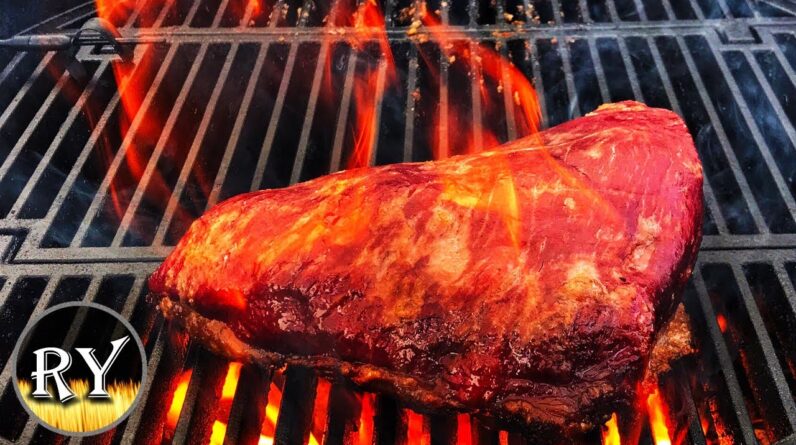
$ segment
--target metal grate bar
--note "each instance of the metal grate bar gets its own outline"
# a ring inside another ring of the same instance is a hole
[[[655,62],[656,69],[660,76],[669,102],[674,112],[683,117],[683,111],[675,94],[674,89],[657,46],[651,37],[647,37],[646,41]],[[705,201],[716,225],[719,234],[725,234],[729,232],[724,217],[714,193],[710,181],[704,181],[703,186],[703,192],[705,196]]]
[[[670,0],[661,0],[664,10],[667,16],[667,20],[672,20],[676,19],[676,14],[675,14],[671,4]]]
[[[769,229],[763,217],[757,202],[752,194],[751,189],[741,168],[737,157],[732,149],[728,138],[719,119],[718,114],[711,100],[707,95],[707,91],[700,74],[690,53],[682,37],[678,35],[675,38],[681,53],[685,61],[692,79],[697,88],[701,101],[709,116],[734,176],[750,212],[758,233],[765,234],[770,233]]]
[[[12,216],[17,216],[37,183],[50,164],[57,149],[61,144],[65,136],[83,109],[88,106],[88,102],[89,98],[94,91],[100,80],[110,65],[109,61],[106,60],[100,63],[93,76],[78,98],[74,103],[68,115],[60,127],[58,132],[54,137],[22,190],[19,194],[9,213]]]
[[[30,320],[34,319],[46,309],[53,295],[53,293],[61,277],[60,275],[54,275],[49,277],[48,281],[36,305],[28,318]],[[4,392],[11,378],[11,374],[12,368],[15,364],[9,359],[4,365],[0,374],[0,393]],[[3,293],[3,296],[7,297],[12,287],[12,286],[7,283],[5,287],[9,291]],[[4,303],[0,308],[5,306]]]
[[[222,69],[217,77],[215,85],[207,104],[200,124],[185,160],[184,160],[180,174],[173,188],[160,223],[155,234],[153,244],[162,245],[168,229],[176,210],[192,169],[194,165],[214,112],[223,88],[229,76],[232,64],[237,54],[240,44],[235,43],[227,53]],[[117,233],[120,243],[122,231],[121,226]],[[221,14],[216,16],[220,20]],[[219,12],[224,10],[220,7]]]
[[[721,367],[724,380],[729,390],[729,395],[741,432],[744,442],[749,444],[756,443],[752,425],[743,398],[739,383],[725,342],[716,320],[716,316],[707,293],[707,289],[699,265],[694,268],[692,279],[697,291],[698,301],[707,323],[707,329],[717,357]]]
[[[158,72],[126,134],[124,139],[108,169],[76,233],[69,247],[78,247],[87,234],[93,218],[99,209],[100,205],[105,199],[111,182],[115,176],[141,124],[146,113],[168,70],[178,49],[178,45],[172,45],[159,68]],[[201,2],[197,1],[193,4],[183,23],[190,23],[196,13]],[[162,10],[157,23],[161,24],[167,14],[167,7]],[[192,73],[198,68],[198,63],[191,67]],[[139,194],[140,184],[135,193]],[[205,43],[201,49],[207,48]],[[177,103],[182,103],[178,98]],[[169,133],[164,129],[164,133]]]
[[[796,315],[796,289],[791,281],[782,261],[776,261],[774,264],[776,275],[780,283],[782,284],[790,310],[791,314]]]
[[[500,52],[503,62],[501,62],[501,75],[503,87],[503,98],[506,117],[507,140],[513,140],[517,138],[517,125],[514,102],[514,89],[507,64],[509,59],[507,47],[505,39],[501,39],[496,42],[500,47]]]
[[[268,403],[268,394],[270,387],[270,373],[263,370],[253,365],[246,365],[242,369],[230,411],[224,443],[226,445],[258,443],[262,424],[265,417],[264,408]]]
[[[759,65],[749,50],[743,52],[755,76],[765,93],[766,97],[778,116],[787,116],[770,84],[767,80]],[[787,135],[789,140],[793,147],[796,147],[796,131],[791,120],[785,118],[777,120],[782,124],[784,130]],[[796,73],[790,73],[790,79],[796,79]],[[770,152],[770,148],[766,145],[761,145],[761,147],[766,147],[766,151]]]
[[[206,43],[201,46],[191,68],[160,135],[160,137],[143,174],[130,203],[127,207],[111,243],[111,247],[119,247],[130,226],[143,198],[150,179],[153,175],[167,143],[188,96],[192,88],[200,68],[204,62],[210,45]],[[220,93],[239,45],[237,42],[227,54],[222,71],[216,79],[214,89],[187,157],[184,161],[180,176],[172,191],[167,206],[165,217],[169,219],[175,209],[195,158],[208,125]],[[156,235],[156,244],[161,244],[168,226],[167,220],[159,226]],[[213,27],[217,27],[226,8],[222,5],[218,9],[213,20]]]
[[[784,202],[787,207],[792,219],[796,222],[796,203],[783,176],[781,171],[777,165],[775,160],[767,143],[763,137],[755,119],[754,119],[744,96],[741,92],[738,84],[727,66],[726,61],[718,53],[716,59],[723,75],[729,84],[731,93],[743,116],[746,123],[771,175]],[[753,70],[760,71],[755,61],[749,60]],[[758,77],[762,85],[768,85],[764,78]],[[796,140],[792,139],[791,142],[796,148]],[[710,37],[717,40],[714,35]]]
[[[0,128],[4,127],[14,113],[17,107],[22,101],[22,100],[43,73],[46,68],[54,59],[55,52],[48,52],[42,59],[27,81],[19,90],[9,105],[0,116]]]
[[[697,20],[701,21],[705,20],[704,14],[701,8],[696,2],[695,0],[689,0],[689,2],[691,6],[691,8],[694,12],[697,18]]]
[[[533,72],[533,85],[536,91],[537,101],[541,111],[542,117],[541,125],[543,129],[549,127],[549,120],[545,98],[545,89],[543,79],[541,73],[541,65],[538,56],[538,47],[536,39],[528,39],[530,50],[530,55]]]
[[[267,53],[268,45],[258,48],[258,55],[253,68],[248,78],[247,85],[240,108],[242,111],[237,114],[234,126],[225,149],[213,187],[208,199],[207,210],[218,202],[222,188],[226,178],[232,158],[235,152],[247,114],[253,98],[255,89],[258,81],[258,75],[262,70]]]
[[[644,97],[639,84],[639,79],[634,66],[631,60],[631,56],[624,38],[616,38],[620,52],[620,55],[624,65],[625,70],[627,73],[631,88],[635,99],[641,102],[644,102]]]
[[[404,132],[403,162],[408,162],[412,161],[413,147],[415,110],[416,100],[414,93],[417,83],[418,57],[416,48],[412,47],[410,50],[410,55],[408,65],[407,93],[406,112],[406,120]]]
[[[50,108],[55,100],[61,93],[64,87],[70,79],[70,75],[68,71],[64,71],[36,113],[26,127],[23,133],[20,135],[15,144],[0,166],[0,178],[5,178],[10,168],[35,130],[43,120],[43,116]]]
[[[574,80],[574,76],[571,64],[571,55],[567,43],[560,40],[564,37],[560,36],[558,37],[554,37],[553,46],[558,46],[563,70],[565,75],[565,82],[568,94],[570,110],[568,116],[571,118],[580,117],[579,100]],[[560,18],[558,14],[556,14],[557,20]]]
[[[2,86],[5,81],[17,67],[21,61],[26,55],[26,53],[18,52],[14,56],[8,63],[0,73],[0,86]]]
[[[605,73],[601,61],[599,52],[597,48],[595,38],[588,38],[589,51],[593,59],[593,64],[595,71],[602,100],[603,103],[607,103],[611,101],[611,96],[607,85]],[[613,5],[612,1],[607,3]]]
[[[645,7],[642,1],[643,0],[633,0],[634,2],[635,7],[639,15],[639,18],[641,22],[646,22],[648,19]]]
[[[78,247],[87,233],[93,217],[99,209],[101,203],[105,198],[111,182],[125,157],[127,151],[132,143],[140,125],[141,125],[157,91],[163,80],[177,52],[178,45],[172,45],[159,68],[152,85],[147,92],[121,144],[109,166],[88,209],[85,214],[76,233],[71,242],[70,247]]]
[[[386,60],[382,58],[379,63],[377,75],[375,96],[374,99],[375,105],[374,103],[373,129],[370,140],[368,144],[369,149],[368,153],[369,157],[367,163],[368,166],[374,166],[375,164],[377,147],[381,117],[382,106],[387,73],[387,68],[388,64]]]
[[[227,361],[202,349],[198,353],[197,361],[193,370],[172,442],[174,445],[204,443],[209,439],[213,422],[219,409],[215,394],[220,394],[227,368]]]
[[[471,94],[472,112],[473,116],[472,120],[473,144],[476,147],[483,147],[483,122],[484,114],[482,108],[480,89],[480,83],[483,79],[482,69],[479,62],[480,58],[476,57],[472,57],[470,61],[470,69],[472,73],[471,77]],[[478,54],[480,47],[476,42],[470,42],[470,48],[471,54]]]
[[[324,68],[327,61],[329,50],[329,43],[325,40],[321,45],[315,69],[307,108],[298,145],[298,148],[291,173],[290,184],[294,184],[299,182],[308,147],[310,135],[315,115],[317,111],[317,103],[324,72]]]
[[[252,191],[260,189],[264,175],[266,166],[276,133],[282,110],[295,63],[299,43],[291,43],[287,61],[284,68],[277,96],[271,116],[267,131],[259,154],[250,188]]]
[[[210,195],[208,199],[207,209],[218,202],[222,188],[228,172],[228,168],[233,156],[240,137],[241,131],[246,119],[246,112],[242,112],[237,115],[235,123],[223,157]],[[258,56],[253,69],[250,75],[241,105],[241,110],[249,110],[258,80],[258,75],[261,71],[271,43],[266,43],[260,46]],[[272,14],[272,18],[268,24],[268,29],[275,29],[279,20],[284,0],[278,0],[275,4]],[[248,7],[253,7],[251,2]]]
[[[120,223],[111,242],[111,247],[120,247],[123,237],[128,231],[151,179],[155,176],[158,163],[165,147],[174,130],[178,118],[185,104],[201,66],[204,62],[209,48],[209,43],[205,43],[200,47],[186,78],[164,124],[153,152],[149,157],[145,169],[136,185],[136,189],[130,202],[127,206]],[[87,212],[86,217],[83,221],[87,231],[96,212]],[[106,196],[104,189],[96,196]],[[81,240],[85,234],[79,231]]]
[[[789,424],[790,432],[796,431],[796,405],[775,352],[761,315],[758,309],[747,280],[738,262],[733,262],[731,267],[735,280],[739,285],[745,310],[751,321],[756,338],[761,347],[765,361],[766,368],[770,374],[779,397],[779,401]]]
[[[139,403],[126,422],[124,433],[121,443],[123,445],[132,445],[134,439],[144,416],[145,411],[144,407],[153,391],[155,384],[151,383],[140,387],[141,394]],[[147,372],[150,382],[154,382],[155,374],[160,364],[166,350],[166,337],[169,335],[163,327],[158,333],[155,343],[149,358],[148,357]],[[162,385],[164,381],[158,380],[158,385]]]
[[[414,123],[416,115],[416,111],[417,99],[414,94],[417,87],[417,72],[419,68],[418,51],[416,45],[410,47],[409,59],[407,67],[407,86],[406,105],[405,109],[406,117],[404,132],[403,161],[406,162],[412,161],[414,146]],[[468,7],[470,11],[470,26],[473,26],[475,20],[473,11],[474,0],[469,0]],[[413,21],[419,20],[420,6],[420,0],[415,0],[414,4],[415,8]]]
[[[439,149],[435,156],[438,159],[443,159],[450,156],[449,136],[449,75],[450,65],[444,48],[440,48],[439,61],[439,89],[438,114],[439,118],[438,131],[438,145]],[[449,26],[449,11],[448,2],[442,1],[440,8],[440,15],[442,26]],[[497,2],[498,8],[502,7],[500,2]]]
[[[343,91],[342,100],[337,118],[337,123],[330,164],[329,173],[339,171],[342,165],[342,156],[343,146],[346,128],[345,126],[349,112],[355,74],[357,59],[357,53],[354,48],[350,48],[347,64],[347,69]]]
[[[314,371],[308,368],[296,367],[289,367],[286,372],[283,396],[281,400],[279,415],[274,436],[274,443],[281,444],[288,444],[307,443],[312,423],[312,411],[317,381],[317,377]]]
[[[279,121],[281,118],[287,92],[291,79],[296,60],[297,51],[300,44],[295,42],[290,44],[290,48],[288,56],[282,76],[281,81],[264,140],[260,151],[250,189],[252,191],[260,189],[263,179],[267,163],[274,141]],[[299,18],[297,28],[301,28],[305,26],[306,22],[306,17],[303,16]],[[303,6],[303,10],[308,10],[311,6],[311,0],[305,0]]]

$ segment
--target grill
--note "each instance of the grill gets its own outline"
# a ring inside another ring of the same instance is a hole
[[[461,70],[430,42],[412,42],[412,0],[380,2],[399,75],[395,86],[385,84],[386,66],[378,51],[352,51],[349,29],[333,34],[323,30],[329,2],[281,0],[260,5],[232,0],[144,0],[118,20],[120,42],[135,48],[128,63],[106,48],[85,45],[70,55],[60,52],[16,52],[0,48],[0,301],[0,402],[2,443],[60,443],[67,440],[37,425],[19,405],[10,382],[9,355],[27,321],[56,303],[81,300],[108,305],[130,320],[146,344],[151,382],[133,415],[113,431],[82,440],[87,443],[162,443],[199,443],[223,436],[224,443],[257,443],[272,406],[280,411],[272,433],[277,443],[349,443],[362,436],[376,443],[402,443],[419,435],[433,443],[454,443],[466,433],[474,443],[532,443],[535,439],[459,416],[420,416],[401,407],[392,398],[359,394],[342,384],[320,381],[310,370],[294,367],[279,375],[244,366],[228,404],[218,403],[230,366],[169,327],[146,301],[146,279],[195,217],[222,199],[253,189],[285,186],[343,168],[351,155],[354,78],[359,70],[374,69],[377,89],[369,165],[431,159],[429,116],[439,114],[442,124],[433,136],[445,148],[462,126],[449,112],[452,101],[465,101],[475,143],[483,142],[482,128],[490,129],[504,142],[527,132],[518,118],[508,73],[495,90],[500,111],[487,113],[478,91],[477,65]],[[685,307],[694,324],[699,354],[676,367],[663,383],[671,410],[680,413],[685,443],[796,444],[796,129],[796,4],[786,0],[430,0],[427,7],[466,39],[454,44],[491,47],[512,61],[533,83],[540,97],[544,128],[584,114],[604,102],[635,99],[682,115],[696,141],[705,171],[705,236],[695,273],[685,293]],[[45,17],[23,33],[72,32],[97,14],[91,2]],[[121,91],[133,84],[142,86],[141,106],[124,125]],[[132,63],[134,82],[117,86],[113,72],[114,64]],[[175,388],[185,396],[180,413],[169,413]],[[164,124],[154,136],[146,128],[153,118]],[[640,443],[653,443],[649,428],[643,429]],[[324,100],[321,92],[331,86],[333,100]],[[153,60],[153,69],[142,68],[141,60]],[[132,152],[139,156],[138,168],[129,161]]]

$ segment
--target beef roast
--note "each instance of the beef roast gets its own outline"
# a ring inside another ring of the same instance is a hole
[[[424,410],[454,410],[518,421],[535,430],[572,437],[600,425],[612,412],[630,407],[657,336],[675,309],[700,245],[702,214],[702,169],[686,126],[675,113],[631,102],[604,105],[591,114],[487,152],[422,163],[409,163],[344,171],[290,187],[242,194],[216,206],[195,222],[150,280],[150,290],[161,302],[162,310],[212,349],[233,358],[278,366],[291,363],[314,367],[325,375],[342,375],[364,388],[393,394],[409,405]]]

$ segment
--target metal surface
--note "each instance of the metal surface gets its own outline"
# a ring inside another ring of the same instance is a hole
[[[71,78],[56,53],[16,53],[0,50],[0,255],[0,304],[4,329],[0,342],[0,408],[6,421],[0,425],[0,443],[48,442],[53,436],[25,417],[9,386],[8,352],[29,318],[54,303],[74,299],[99,300],[128,316],[145,339],[153,381],[165,382],[147,389],[147,399],[128,421],[102,438],[123,443],[155,441],[170,396],[165,389],[185,367],[196,366],[173,441],[189,443],[209,436],[205,417],[227,365],[179,339],[171,339],[160,318],[143,299],[146,278],[186,228],[176,209],[187,208],[193,217],[222,199],[248,190],[286,185],[342,168],[349,154],[353,82],[358,63],[384,67],[383,60],[353,52],[347,40],[354,32],[325,33],[322,20],[328,9],[312,2],[280,1],[257,16],[249,7],[238,21],[233,0],[147,0],[145,16],[136,11],[119,27],[122,43],[137,42],[134,63],[151,53],[158,68],[151,73],[135,70],[146,85],[142,106],[123,135],[118,124],[123,105],[112,74],[113,56],[85,49],[76,54],[88,73],[83,82]],[[454,2],[428,3],[461,36],[500,49],[532,80],[540,97],[545,127],[585,114],[603,102],[632,99],[674,110],[684,117],[696,141],[705,169],[706,234],[695,275],[685,297],[688,314],[698,322],[701,348],[685,405],[698,415],[688,432],[688,443],[708,443],[723,429],[741,443],[796,443],[796,353],[796,252],[796,5],[786,0],[621,0]],[[428,159],[431,150],[421,142],[433,111],[447,123],[449,103],[467,98],[470,112],[505,140],[521,135],[509,81],[501,85],[505,109],[497,116],[484,116],[476,75],[461,77],[447,59],[423,59],[411,42],[399,13],[410,1],[385,4],[389,40],[396,57],[400,86],[377,100],[371,164]],[[261,416],[250,406],[268,396],[268,377],[246,368],[241,379],[258,389],[235,393],[227,438],[257,438]],[[331,391],[326,443],[340,443],[358,420],[357,398],[336,384]],[[407,420],[391,399],[376,402],[377,441],[388,444],[406,434]],[[309,421],[305,404],[285,406],[276,435],[287,440],[304,435]],[[95,14],[90,3],[47,21],[42,27],[74,30]],[[292,400],[313,400],[315,389],[291,370],[285,390]],[[455,418],[433,418],[425,421],[435,444],[455,431]],[[329,55],[334,64],[334,100],[324,102],[322,61]],[[156,111],[165,124],[156,140],[141,141],[139,131]],[[146,193],[155,177],[163,177],[171,192],[154,206]],[[135,180],[124,156],[144,146],[140,180]],[[483,443],[496,440],[497,432],[484,425],[474,429]],[[459,128],[442,124],[441,140]],[[201,169],[209,178],[204,188],[196,178]],[[440,82],[428,78],[431,70],[441,73]],[[481,126],[474,127],[474,140],[481,140]],[[725,317],[730,328],[722,327],[717,316]]]

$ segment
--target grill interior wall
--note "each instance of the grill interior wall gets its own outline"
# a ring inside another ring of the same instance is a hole
[[[351,155],[352,81],[355,71],[380,62],[377,50],[355,56],[345,38],[321,39],[325,7],[297,1],[264,2],[264,13],[243,18],[235,0],[148,0],[146,7],[156,14],[133,14],[122,26],[122,34],[153,42],[136,47],[136,60],[152,56],[159,69],[135,71],[148,96],[125,135],[118,124],[122,108],[109,57],[82,51],[87,79],[73,80],[59,55],[0,51],[0,250],[3,254],[0,316],[6,329],[0,339],[0,409],[9,420],[0,424],[0,441],[16,443],[45,442],[56,438],[27,418],[12,393],[8,357],[15,340],[30,317],[59,302],[120,294],[118,301],[99,301],[128,316],[144,338],[153,378],[172,383],[183,368],[197,365],[177,428],[175,442],[206,438],[210,428],[190,413],[213,411],[207,395],[219,388],[226,364],[187,344],[167,341],[162,321],[143,300],[146,277],[184,231],[191,219],[221,199],[253,189],[284,186],[343,168]],[[429,11],[440,9],[442,21],[458,27],[468,37],[507,56],[532,81],[540,96],[545,128],[584,114],[603,102],[631,99],[674,110],[684,117],[696,141],[705,170],[706,234],[697,270],[685,296],[687,312],[699,325],[700,353],[693,365],[700,371],[688,381],[691,393],[682,404],[701,420],[689,430],[689,443],[707,443],[726,433],[747,443],[792,440],[796,426],[796,342],[792,334],[796,326],[796,176],[796,6],[787,1],[708,0],[524,1],[429,2]],[[451,101],[469,100],[465,118],[475,117],[503,141],[522,135],[509,84],[493,94],[507,105],[499,113],[484,115],[472,69],[442,57],[423,58],[407,36],[408,23],[399,17],[411,2],[382,3],[399,80],[378,102],[379,118],[370,164],[429,159],[430,117]],[[101,436],[109,441],[147,441],[159,434],[145,419],[166,404],[167,390],[152,386],[146,402],[120,427]],[[234,397],[227,437],[253,435],[251,400],[266,397],[268,377],[245,368],[242,380],[266,389]],[[345,387],[332,387],[326,443],[341,441],[358,417],[358,400]],[[400,439],[411,420],[388,398],[376,400],[376,435],[380,444]],[[277,426],[277,437],[290,438],[307,425],[306,404],[283,405],[284,423]],[[286,377],[284,400],[312,401],[316,389],[292,370]],[[57,28],[74,29],[94,14],[90,3],[57,16]],[[422,424],[436,441],[455,430],[455,418],[431,418]],[[140,182],[122,159],[131,146],[141,151],[148,172]],[[155,140],[146,139],[135,130],[151,112],[167,124]],[[154,174],[161,176],[172,193],[164,199],[150,199]],[[484,424],[474,429],[484,442],[497,439],[497,432]],[[453,139],[466,123],[450,122],[439,137]],[[332,78],[318,65],[328,51],[334,64]],[[332,84],[331,98],[319,97],[319,86]],[[124,210],[114,211],[112,189]],[[428,74],[442,72],[441,82]]]

